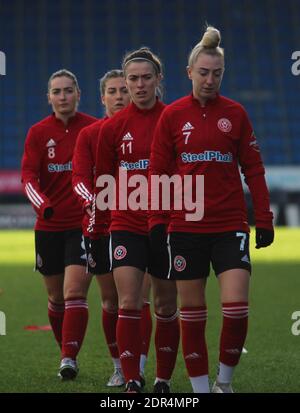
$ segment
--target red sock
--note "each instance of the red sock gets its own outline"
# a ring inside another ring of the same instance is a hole
[[[88,305],[86,299],[82,298],[76,298],[65,301],[65,311],[62,334],[63,337],[62,342],[62,358],[66,357],[71,358],[75,360],[78,353],[81,347],[84,338],[87,325],[88,321]]]
[[[220,362],[229,366],[235,366],[238,364],[239,360],[247,334],[248,318],[248,302],[235,302],[231,303],[222,303],[223,323],[220,341]]]
[[[148,356],[152,330],[152,320],[150,308],[150,304],[148,303],[144,303],[142,310],[141,319],[141,329],[142,345],[141,354]]]
[[[116,332],[118,317],[118,312],[109,312],[103,308],[102,309],[102,324],[106,340],[111,356],[111,357],[116,359],[119,358],[119,354],[116,337]]]
[[[50,324],[56,340],[60,348],[62,347],[62,327],[64,318],[65,304],[61,304],[53,303],[49,298],[48,300],[48,316]]]
[[[177,311],[173,315],[167,316],[157,315],[159,314],[155,313],[156,321],[155,343],[156,353],[156,377],[166,380],[170,380],[175,366],[178,350],[179,341],[180,337],[180,331]]]
[[[117,341],[122,369],[126,383],[130,380],[140,380],[139,367],[142,340],[140,328],[141,320],[141,310],[133,310],[119,309],[118,316],[117,329],[116,331]]]
[[[184,358],[189,377],[196,377],[208,374],[208,356],[205,335],[205,329],[207,317],[207,311],[206,306],[202,306],[198,307],[187,307],[181,308],[180,313],[182,336],[182,345]]]

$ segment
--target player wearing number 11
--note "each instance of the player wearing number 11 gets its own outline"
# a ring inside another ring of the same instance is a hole
[[[142,282],[146,271],[152,275],[152,279],[156,325],[155,339],[157,362],[157,368],[153,392],[169,392],[169,382],[175,365],[179,338],[179,327],[177,313],[176,286],[174,281],[167,280],[168,261],[154,261],[149,245],[147,211],[140,208],[119,208],[121,196],[127,199],[132,195],[134,188],[128,188],[128,197],[122,191],[127,184],[122,185],[120,175],[126,170],[128,180],[138,175],[147,177],[151,143],[156,124],[165,106],[158,98],[157,94],[162,76],[162,66],[158,57],[149,48],[142,48],[129,53],[124,57],[122,65],[128,90],[132,100],[131,104],[103,124],[99,134],[96,162],[96,176],[111,175],[116,179],[116,193],[121,195],[116,200],[117,207],[111,211],[111,263],[119,299],[119,312],[117,326],[117,340],[122,368],[126,382],[126,392],[140,392],[143,382],[139,369],[139,364],[142,342],[141,318],[142,298]],[[100,209],[96,209],[96,220],[106,218]]]

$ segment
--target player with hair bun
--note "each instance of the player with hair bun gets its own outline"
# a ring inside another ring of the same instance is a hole
[[[176,281],[181,304],[180,313],[183,354],[194,393],[209,392],[207,347],[205,337],[207,314],[205,287],[211,263],[218,280],[222,305],[223,321],[220,341],[219,368],[217,378],[212,390],[216,393],[232,393],[231,383],[234,369],[238,364],[247,333],[249,284],[251,269],[249,250],[249,227],[247,221],[247,213],[239,169],[239,165],[251,194],[254,207],[256,226],[256,248],[266,247],[273,242],[274,234],[268,191],[264,175],[264,168],[257,141],[245,109],[238,103],[219,94],[224,70],[224,50],[219,46],[221,40],[220,31],[208,26],[201,40],[190,53],[187,70],[188,76],[192,83],[192,93],[170,104],[164,111],[158,123],[151,149],[150,168],[150,177],[175,174],[172,165],[176,162],[176,173],[183,177],[191,175],[193,194],[203,189],[204,211],[202,219],[190,221],[186,218],[187,209],[172,211],[168,228],[171,267],[169,277]],[[165,232],[163,211],[151,211],[149,219],[151,232]],[[197,187],[196,180],[200,176],[204,176],[204,188]]]

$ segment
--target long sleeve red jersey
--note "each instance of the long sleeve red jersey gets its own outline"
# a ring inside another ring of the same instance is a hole
[[[115,230],[125,230],[144,235],[148,233],[147,209],[130,210],[130,204],[128,209],[124,210],[119,210],[119,191],[127,191],[126,199],[129,199],[130,195],[135,188],[128,188],[119,182],[119,168],[127,173],[127,183],[132,176],[139,174],[147,178],[151,144],[156,124],[165,106],[163,103],[158,100],[152,109],[140,109],[133,103],[115,115],[104,123],[101,129],[98,141],[98,145],[96,161],[96,177],[106,174],[114,176],[116,181],[116,208],[111,211],[111,220],[110,231]],[[104,215],[96,208],[96,227],[98,222]]]
[[[25,192],[33,207],[37,214],[37,218],[35,229],[39,230],[58,231],[75,228],[80,228],[83,215],[81,207],[72,189],[72,160],[73,152],[79,131],[84,127],[98,120],[91,116],[77,112],[74,117],[70,118],[67,126],[53,114],[47,117],[31,127],[26,138],[24,152],[22,162],[22,181]],[[44,219],[44,212],[47,207],[53,207],[54,213],[51,219]]]
[[[256,226],[271,229],[273,216],[270,210],[269,195],[264,176],[264,169],[257,142],[251,125],[245,110],[239,103],[219,95],[204,107],[193,96],[189,95],[176,101],[167,107],[159,120],[152,145],[149,172],[150,178],[154,175],[171,175],[175,172],[171,167],[172,161],[176,160],[176,173],[180,175],[182,181],[186,175],[192,176],[192,193],[194,198],[197,190],[196,177],[200,175],[204,175],[204,216],[197,221],[186,220],[186,213],[191,213],[185,206],[184,201],[182,210],[172,210],[170,220],[169,231],[194,232],[221,232],[235,230],[249,231],[246,207],[239,168],[240,165],[253,200],[256,222]],[[149,220],[150,228],[159,223],[164,222],[162,210],[156,211],[151,210]]]
[[[82,205],[83,211],[88,207],[92,208],[94,191],[95,169],[96,159],[97,143],[99,132],[104,121],[109,118],[106,117],[82,129],[79,134],[77,139],[73,157],[73,168],[72,183],[75,194]],[[89,236],[90,217],[85,212],[82,224],[83,232],[85,236]],[[107,234],[108,228],[108,224],[104,224],[95,230],[99,234]]]

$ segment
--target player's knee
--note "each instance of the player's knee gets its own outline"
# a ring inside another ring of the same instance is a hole
[[[141,297],[133,297],[127,296],[129,297],[124,297],[120,299],[119,308],[121,309],[128,310],[132,310],[141,309],[143,304]]]
[[[154,305],[155,311],[158,314],[163,315],[167,315],[174,314],[177,310],[177,302],[176,297],[171,296],[167,297],[156,297],[154,301]]]
[[[48,299],[54,304],[55,304],[59,305],[64,303],[64,297],[62,293],[60,292],[58,293],[49,293],[48,295]]]
[[[46,285],[48,298],[53,304],[63,304],[64,302],[64,295],[62,287],[60,285],[58,286],[54,285],[48,286],[50,285]]]
[[[69,300],[73,300],[78,298],[82,299],[86,299],[87,295],[87,291],[82,289],[76,289],[69,288],[71,289],[66,290],[64,294],[64,299],[65,301]]]
[[[111,299],[109,298],[104,298],[106,299],[102,299],[102,308],[107,312],[112,313],[116,313],[118,310],[118,300]]]

